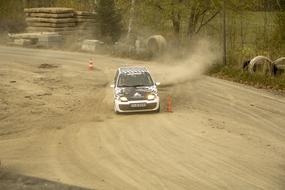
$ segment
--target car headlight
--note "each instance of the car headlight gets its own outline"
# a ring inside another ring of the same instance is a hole
[[[119,101],[126,102],[128,101],[127,97],[123,96],[119,98],[121,100]]]
[[[148,100],[153,100],[157,97],[153,94],[149,94],[147,97]]]

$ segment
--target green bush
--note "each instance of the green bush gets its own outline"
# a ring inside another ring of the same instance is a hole
[[[265,88],[278,89],[285,90],[285,77],[284,75],[278,76],[265,76],[261,74],[254,74],[247,72],[249,71],[244,71],[234,66],[228,65],[227,66],[221,65],[214,65],[210,70],[208,74],[212,76],[222,78],[236,82],[242,83],[258,87],[259,88]]]

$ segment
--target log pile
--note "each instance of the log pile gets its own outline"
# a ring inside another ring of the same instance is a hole
[[[57,32],[59,33],[67,31],[73,31],[76,29],[76,25],[77,23],[74,10],[69,8],[28,8],[30,9],[25,9],[24,11],[26,15],[27,28],[27,32]]]
[[[61,47],[76,39],[79,43],[87,39],[93,39],[98,36],[96,20],[96,14],[84,11],[76,11],[70,8],[64,8],[50,7],[48,8],[32,8],[24,9],[27,24],[26,33],[18,34],[9,34],[10,42],[11,45],[24,46],[50,47]]]
[[[77,23],[77,34],[79,37],[83,37],[82,36],[86,39],[91,38],[95,36],[97,36],[98,32],[97,33],[98,29],[96,21],[96,15],[97,14],[84,11],[77,11],[75,12]]]
[[[98,28],[96,24],[96,14],[84,11],[76,11],[70,8],[59,8],[54,7],[50,8],[33,8],[25,9],[26,19],[27,25],[26,32],[56,32],[63,35],[71,35],[78,39],[82,39],[93,38],[97,35],[96,29]]]

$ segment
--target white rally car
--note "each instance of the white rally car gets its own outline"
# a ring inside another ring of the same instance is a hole
[[[146,68],[142,67],[123,67],[118,69],[114,79],[114,84],[110,86],[114,89],[114,109],[116,113],[131,112],[142,112],[147,111],[160,112],[160,99],[158,93],[157,86],[161,83],[157,82],[154,82],[149,72]]]

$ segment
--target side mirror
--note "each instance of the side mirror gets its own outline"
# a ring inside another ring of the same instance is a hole
[[[112,88],[114,88],[116,86],[113,84],[109,86]]]
[[[155,85],[158,86],[161,84],[160,82],[156,82]]]

